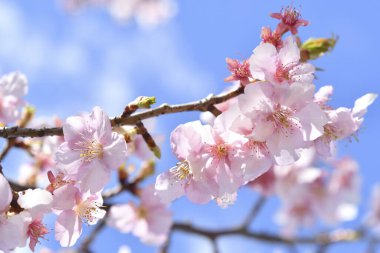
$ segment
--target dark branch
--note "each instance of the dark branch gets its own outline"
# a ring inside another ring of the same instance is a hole
[[[134,125],[142,120],[162,115],[182,112],[189,111],[203,111],[201,112],[209,111],[215,115],[220,114],[220,111],[215,108],[214,105],[224,102],[243,93],[245,87],[241,86],[239,88],[231,92],[216,96],[211,95],[204,99],[197,101],[185,104],[172,105],[164,104],[156,108],[133,114],[127,117],[116,117],[110,120],[113,126],[122,125]],[[22,128],[15,126],[17,127],[5,127],[0,130],[0,137],[6,138],[23,137],[38,137],[59,135],[63,135],[63,131],[61,127],[45,128],[38,129],[30,128]]]

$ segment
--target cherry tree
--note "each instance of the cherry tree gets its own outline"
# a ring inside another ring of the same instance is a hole
[[[252,47],[252,53],[241,60],[226,57],[226,68],[232,73],[224,79],[227,85],[223,93],[206,97],[197,101],[174,105],[166,104],[156,106],[155,97],[141,96],[120,109],[120,115],[111,117],[101,108],[95,105],[90,112],[80,112],[65,119],[55,118],[43,123],[35,121],[35,109],[25,99],[28,89],[28,77],[17,71],[0,76],[0,121],[2,125],[0,135],[6,141],[0,156],[0,161],[4,160],[12,149],[20,149],[30,156],[29,162],[22,165],[19,180],[9,178],[8,168],[0,168],[0,252],[10,252],[18,248],[27,247],[33,252],[39,244],[43,245],[46,235],[52,234],[63,249],[58,252],[97,252],[91,245],[106,226],[136,237],[143,243],[156,247],[160,253],[170,252],[173,235],[179,231],[204,237],[212,243],[214,252],[219,252],[217,240],[233,234],[266,243],[287,246],[290,252],[295,252],[298,245],[313,245],[316,252],[327,252],[332,244],[362,241],[368,243],[368,252],[374,252],[378,242],[376,235],[380,222],[379,185],[374,186],[372,203],[360,227],[342,227],[321,232],[300,233],[300,229],[311,228],[319,224],[340,224],[357,218],[361,184],[359,164],[351,157],[336,158],[337,143],[342,140],[357,138],[369,106],[376,100],[377,93],[360,94],[350,107],[335,107],[330,104],[334,86],[328,85],[317,88],[314,82],[319,70],[312,61],[332,51],[337,41],[337,37],[301,39],[297,32],[310,24],[293,5],[269,15],[279,22],[275,28],[263,27],[260,35],[261,43]],[[229,228],[213,229],[174,219],[170,204],[180,198],[188,198],[195,206],[214,202],[221,208],[228,208],[234,204],[242,187],[261,195],[242,223]],[[71,11],[93,5],[106,7],[117,19],[128,20],[133,16],[142,26],[152,26],[174,15],[176,9],[174,1],[135,0],[128,3],[119,0],[90,1],[67,1],[66,5]],[[155,169],[161,155],[160,136],[153,133],[151,120],[165,114],[183,113],[189,111],[200,112],[200,120],[184,122],[171,131],[170,147],[178,162],[160,173]],[[280,228],[279,232],[257,231],[251,225],[268,198],[277,198],[282,205],[273,214]],[[115,201],[122,193],[128,193],[128,201]],[[127,245],[120,248],[119,252],[131,252]],[[117,180],[112,187],[106,187],[116,175]],[[91,226],[89,233],[84,233],[84,226]],[[47,248],[41,248],[40,252],[54,252]],[[51,225],[47,222],[52,216],[54,221]]]

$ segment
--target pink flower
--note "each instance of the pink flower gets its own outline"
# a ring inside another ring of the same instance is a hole
[[[314,89],[314,85],[310,84],[295,83],[290,86],[274,86],[269,83],[257,83],[259,84],[249,85],[245,88],[245,94],[239,97],[239,107],[242,113],[251,120],[251,131],[250,135],[256,141],[265,142],[267,149],[273,156],[277,164],[284,165],[292,163],[300,157],[300,148],[305,148],[310,145],[309,141],[314,140],[321,136],[324,132],[323,126],[327,123],[327,118],[324,112],[317,104],[313,102]]]
[[[313,82],[315,69],[314,66],[308,63],[300,63],[300,51],[293,37],[289,36],[285,40],[282,48],[278,50],[275,46],[269,43],[265,43],[261,44],[254,49],[249,61],[250,65],[250,70],[254,79],[271,82],[271,83],[280,84],[286,83],[291,84],[294,82],[302,82],[309,83]]]
[[[201,134],[201,144],[198,148],[197,152],[190,152],[186,159],[192,169],[192,174],[195,181],[205,180],[210,187],[216,182],[218,191],[216,192],[214,187],[210,193],[210,194],[217,198],[225,196],[225,194],[232,194],[236,192],[239,187],[245,183],[244,174],[243,176],[245,162],[248,158],[243,156],[240,151],[247,140],[240,134],[229,131],[224,131],[220,132],[215,129],[207,125],[202,125],[199,130]],[[180,144],[181,137],[173,143]],[[217,117],[215,121],[219,121]],[[220,123],[215,123],[216,125]]]
[[[69,117],[63,126],[65,142],[60,145],[56,154],[56,158],[59,168],[72,180],[80,181],[80,186],[83,191],[89,190],[93,193],[101,190],[108,181],[110,176],[111,170],[115,169],[125,161],[127,152],[127,148],[124,137],[112,131],[110,121],[108,117],[99,107],[95,107],[91,114],[85,114],[82,116]]]
[[[327,107],[326,106],[326,103],[329,101],[331,96],[333,92],[333,88],[331,85],[327,85],[322,87],[315,93],[314,97],[314,101],[318,104],[323,108]]]
[[[0,197],[1,195],[0,202],[0,214],[6,212],[12,199],[12,192],[8,182],[6,178],[0,173]]]
[[[244,60],[241,64],[238,60],[227,58],[226,59],[226,63],[227,61],[228,68],[231,72],[230,76],[224,79],[225,82],[238,81],[240,81],[241,85],[247,85],[252,77],[250,70],[250,66],[248,60]]]
[[[59,214],[55,226],[55,238],[59,241],[61,246],[65,247],[69,247],[74,245],[82,233],[82,224],[83,222],[89,225],[93,225],[97,223],[99,219],[103,218],[106,212],[106,211],[100,208],[103,204],[103,200],[100,194],[81,193],[75,186],[69,184],[54,190],[53,201],[53,207]]]
[[[360,186],[359,167],[356,161],[348,157],[332,161],[333,170],[331,174],[330,179],[326,186],[328,192],[327,193],[323,204],[320,209],[321,217],[327,222],[331,224],[352,220],[356,218],[358,210],[357,204],[358,205],[360,197]]]
[[[25,103],[23,97],[27,94],[28,88],[26,76],[18,72],[13,72],[8,74],[7,74],[0,77],[0,123],[5,124],[12,123],[16,121],[20,117],[21,113],[20,109]]]
[[[292,236],[299,227],[309,226],[313,225],[318,214],[318,209],[324,207],[320,204],[324,199],[326,193],[324,181],[325,179],[325,173],[321,170],[317,168],[294,166],[279,166],[275,168],[276,181],[275,179],[275,186],[276,192],[280,198],[283,205],[277,215],[277,220],[280,225],[284,226],[284,230],[288,236]]]
[[[333,110],[327,107],[326,114],[328,117],[329,121],[324,127],[324,134],[318,138],[314,141],[315,147],[319,155],[324,157],[328,157],[332,155],[332,151],[334,148],[335,141],[350,137],[355,135],[359,129],[361,125],[364,120],[364,116],[367,111],[367,107],[372,104],[375,100],[378,95],[370,93],[361,97],[355,101],[355,104],[353,109],[342,107]]]
[[[206,175],[194,177],[194,170],[199,168],[194,167],[188,160],[192,154],[200,154],[203,144],[202,136],[205,129],[199,121],[194,121],[179,126],[171,133],[171,146],[174,153],[180,161],[177,165],[168,171],[161,174],[157,177],[155,187],[156,193],[164,203],[168,203],[177,198],[185,194],[189,199],[195,203],[205,203],[209,202],[217,191],[217,186],[216,181]]]
[[[280,211],[278,216],[280,224],[286,227],[286,231],[292,235],[299,226],[311,226],[318,217],[324,222],[330,224],[352,220],[356,217],[360,183],[357,163],[351,159],[347,158],[331,161],[328,165],[333,166],[333,171],[330,173],[320,168],[312,167],[315,162],[307,157],[303,162],[297,162],[293,165],[289,166],[276,166],[274,170],[275,180],[275,191],[281,200],[283,207]]]
[[[8,252],[18,246],[20,242],[20,238],[21,228],[18,223],[15,219],[16,215],[11,217],[7,217],[7,213],[10,203],[12,199],[12,192],[8,182],[4,176],[0,172],[0,197],[1,195],[0,202],[0,251]]]
[[[307,21],[299,18],[301,17],[300,12],[293,7],[289,6],[283,9],[282,9],[281,13],[273,13],[269,15],[272,17],[281,20],[281,24],[280,22],[276,30],[278,30],[280,34],[284,34],[285,32],[290,31],[294,35],[298,33],[298,28],[301,26],[306,26],[310,23]]]
[[[269,43],[276,47],[278,49],[279,49],[283,46],[282,35],[276,30],[272,32],[270,28],[268,27],[263,27],[260,35],[263,43]]]
[[[242,173],[242,178],[247,182],[253,180],[269,169],[273,164],[273,158],[268,149],[266,142],[251,136],[253,125],[249,118],[242,114],[237,103],[233,104],[228,110],[224,112],[216,118],[213,128],[219,133],[225,133],[232,132],[237,134],[244,138],[241,145],[235,147],[235,151],[239,154],[233,159],[236,166],[241,167]]]
[[[275,181],[276,179],[274,172],[274,168],[273,170],[272,168],[267,171],[249,183],[247,185],[253,189],[266,196],[272,195],[274,192]]]
[[[22,222],[23,229],[21,242],[19,246],[24,247],[28,238],[29,238],[29,247],[33,252],[40,238],[44,238],[45,235],[49,233],[49,231],[42,222],[44,214],[51,212],[51,206],[53,198],[50,192],[40,189],[30,189],[26,191],[19,194],[18,203],[24,210],[19,214],[22,219],[20,222]]]
[[[141,191],[140,196],[141,202],[139,207],[132,203],[111,206],[110,213],[107,221],[109,226],[111,226],[123,233],[127,233],[131,232],[136,236],[140,238],[142,242],[154,245],[162,245],[166,240],[172,224],[172,215],[165,204],[162,203],[158,197],[154,195],[154,190],[153,186],[149,186]]]

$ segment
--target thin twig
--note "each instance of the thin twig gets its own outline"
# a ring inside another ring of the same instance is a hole
[[[16,139],[14,138],[9,138],[5,147],[1,153],[0,154],[0,162],[3,161],[3,160],[5,157],[13,147],[15,145],[16,141]]]
[[[212,240],[216,238],[225,236],[234,235],[240,235],[245,237],[270,243],[275,243],[288,245],[301,244],[330,244],[344,242],[349,242],[356,241],[364,236],[357,230],[348,229],[344,234],[341,230],[336,233],[334,231],[330,233],[323,233],[312,236],[298,237],[290,239],[283,237],[279,235],[270,233],[262,232],[253,232],[241,227],[235,228],[222,229],[214,230],[197,227],[184,223],[176,223],[172,226],[174,230],[179,230],[185,232],[202,235]],[[352,234],[357,234],[357,237],[352,237]],[[341,234],[338,238],[337,233]]]
[[[262,208],[265,203],[266,199],[266,197],[262,195],[260,195],[260,196],[256,202],[254,204],[249,213],[243,222],[242,225],[243,228],[248,228],[250,224],[251,224],[258,214],[259,212]]]
[[[368,243],[365,253],[376,253],[377,248],[379,241],[375,238],[370,238],[368,242]]]

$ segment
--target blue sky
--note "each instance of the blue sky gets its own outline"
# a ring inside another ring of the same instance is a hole
[[[35,105],[39,116],[57,115],[64,118],[82,111],[90,111],[93,106],[98,105],[105,109],[110,116],[118,115],[128,102],[141,95],[157,96],[157,103],[183,103],[199,99],[211,93],[219,93],[226,85],[222,79],[227,76],[225,57],[246,58],[258,44],[261,27],[269,25],[274,27],[277,22],[268,17],[268,13],[278,11],[291,1],[230,0],[178,1],[178,15],[170,21],[152,30],[141,30],[135,24],[121,25],[114,21],[106,12],[99,9],[87,9],[74,16],[64,12],[59,2],[50,0],[31,1],[25,0],[0,0],[0,69],[2,73],[19,69],[28,76],[30,89],[27,99],[31,104]],[[305,40],[309,37],[326,37],[335,34],[340,37],[334,52],[313,63],[326,70],[317,74],[318,78],[315,83],[318,87],[328,84],[334,85],[333,106],[353,106],[355,99],[368,92],[380,93],[379,49],[380,33],[375,18],[378,14],[380,3],[376,0],[358,1],[294,1],[296,6],[301,6],[303,17],[311,22],[310,26],[300,30],[300,37]],[[357,142],[342,141],[338,155],[351,155],[360,163],[363,182],[360,215],[366,209],[371,185],[380,180],[380,162],[378,156],[380,113],[379,100],[370,108]],[[236,206],[223,210],[213,204],[198,206],[190,203],[184,198],[172,205],[176,220],[186,220],[212,228],[233,225],[242,220],[257,196],[249,190],[241,190]],[[176,161],[169,148],[168,135],[178,124],[198,119],[198,113],[185,113],[178,115],[167,115],[157,119],[157,132],[167,136],[162,148],[163,156],[159,164],[159,170],[165,170],[174,165]],[[115,252],[120,245],[127,244],[132,248],[132,252],[156,252],[154,248],[141,245],[137,239],[129,235],[122,235],[111,229],[106,229],[94,244],[95,252]],[[240,252],[271,253],[277,246],[232,237],[219,240],[221,252]],[[172,252],[211,252],[211,246],[206,239],[175,233]],[[271,199],[255,222],[256,229],[277,230],[270,221],[274,214],[272,210],[278,206],[277,201]],[[15,151],[6,161],[6,167],[17,167],[17,162],[10,158],[18,155]],[[332,248],[331,252],[347,252],[345,245]],[[350,250],[362,251],[364,244],[350,245]],[[50,238],[46,245],[56,247],[54,239]],[[354,226],[358,221],[346,225]]]

